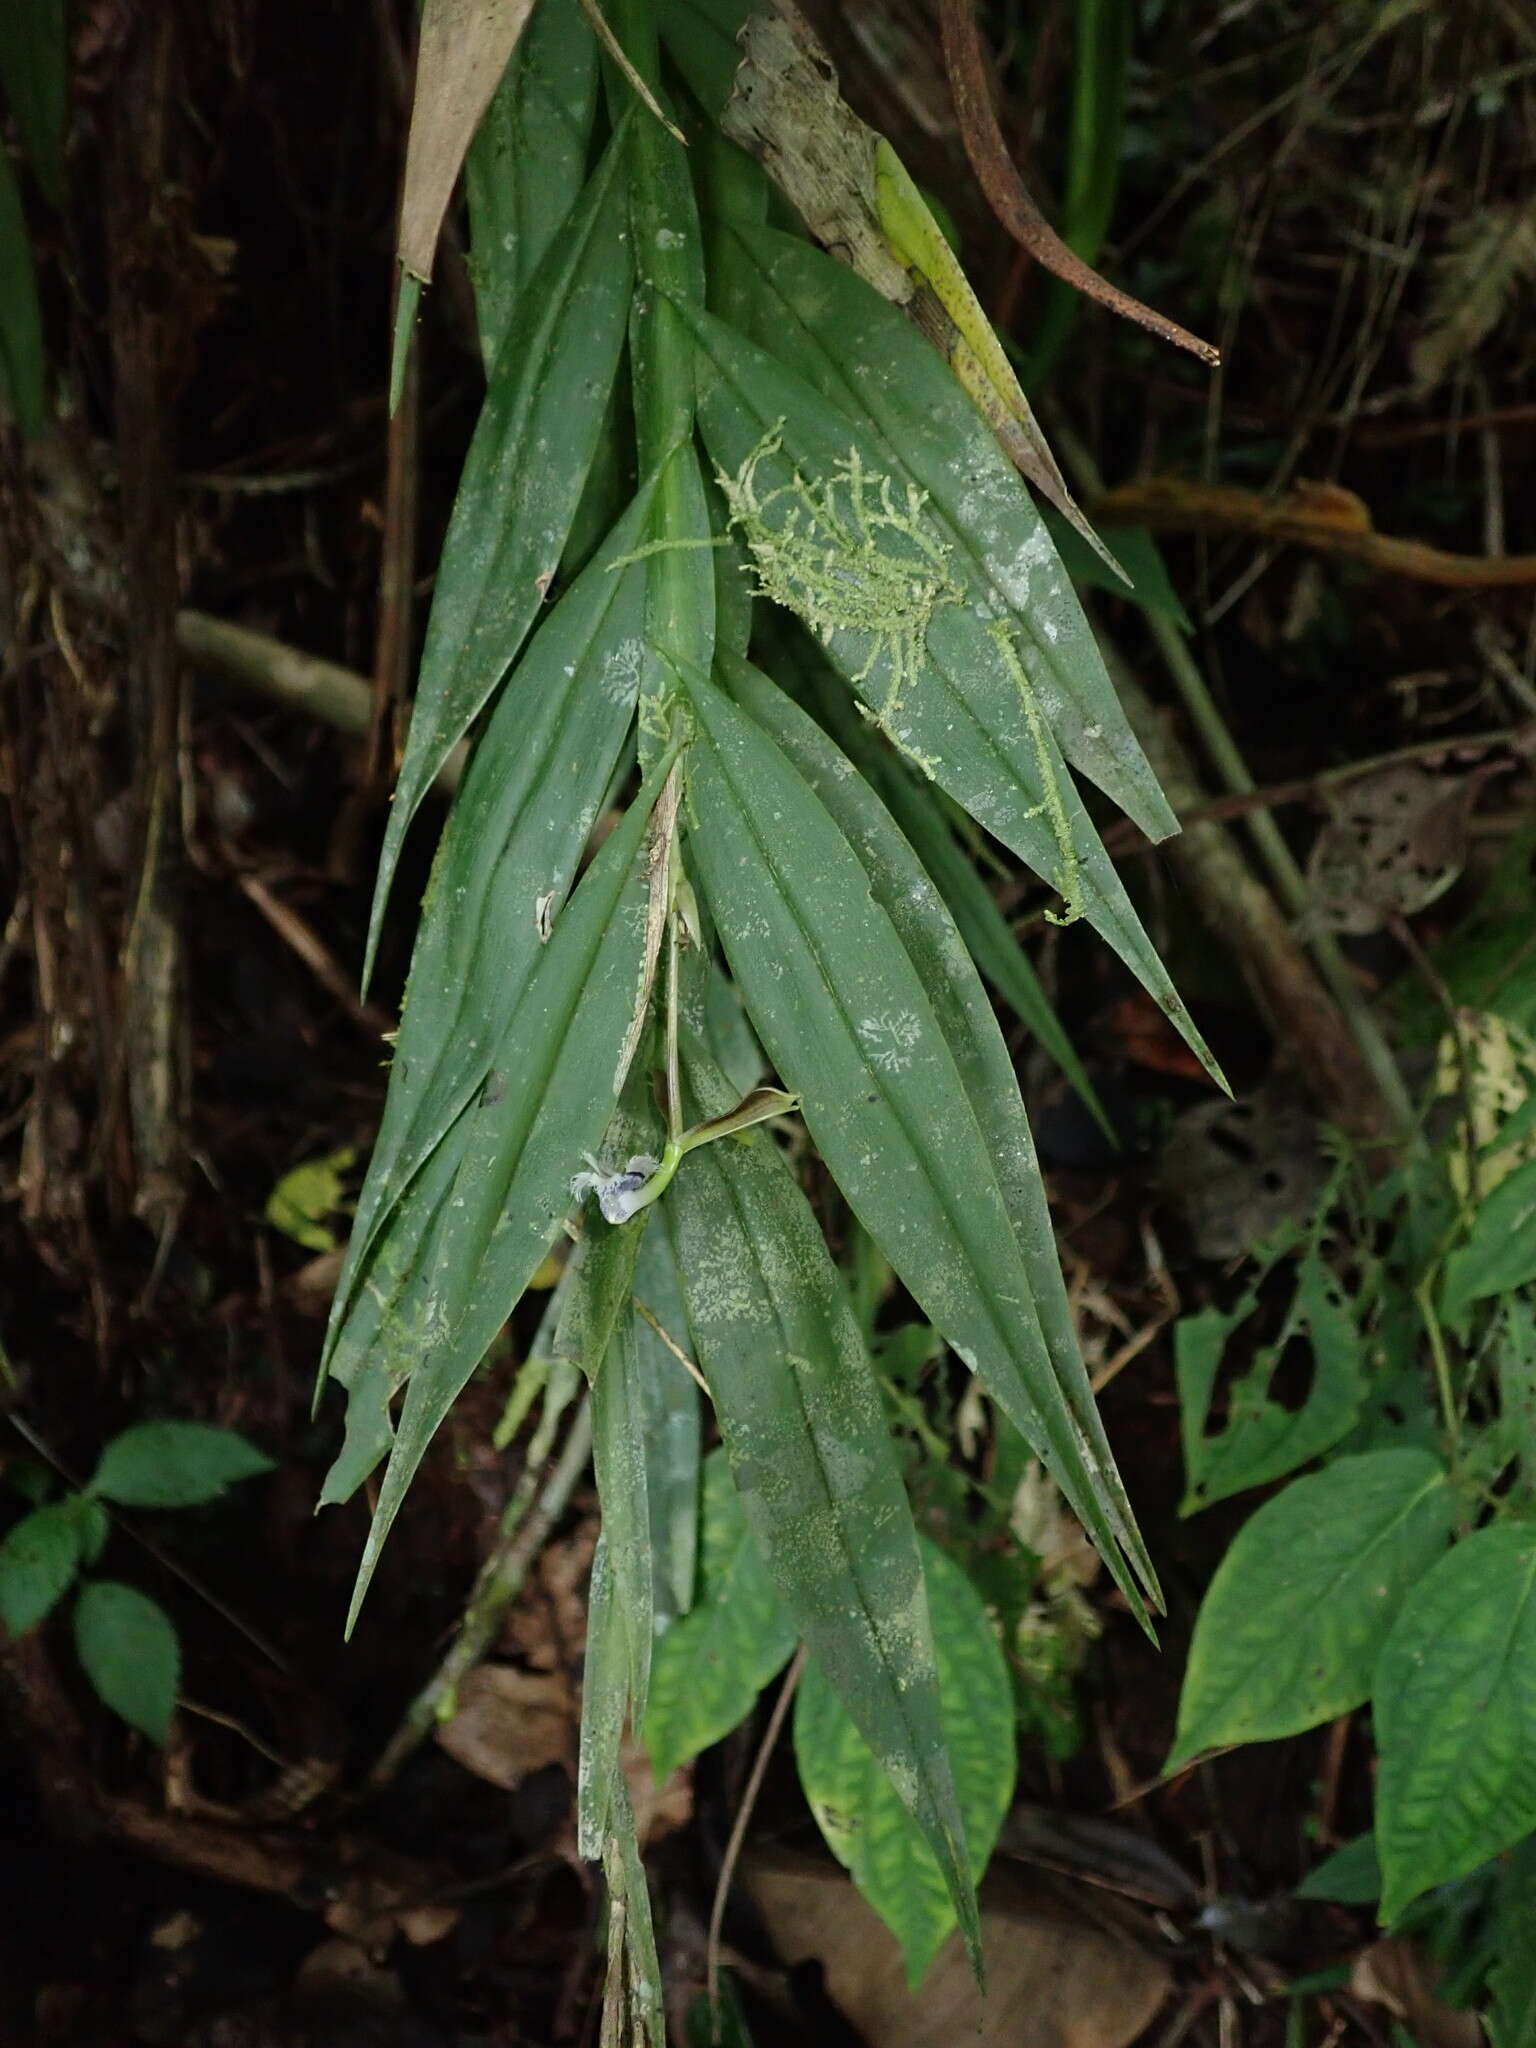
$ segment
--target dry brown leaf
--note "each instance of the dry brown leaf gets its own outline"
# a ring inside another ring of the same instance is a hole
[[[1466,859],[1469,800],[1474,785],[1465,778],[1439,775],[1411,763],[1401,763],[1353,780],[1329,795],[1330,813],[1314,844],[1306,871],[1312,906],[1308,916],[1320,928],[1358,936],[1374,932],[1398,917],[1411,917],[1428,907],[1458,879]]]
[[[536,1771],[555,1763],[572,1766],[580,1711],[571,1685],[563,1673],[526,1672],[507,1665],[485,1665],[470,1673],[460,1689],[456,1714],[437,1728],[436,1742],[467,1771],[505,1790],[513,1790]]]
[[[791,1967],[815,1957],[823,1964],[828,1994],[873,2048],[1070,2048],[1127,2048],[1147,2026],[1169,1990],[1168,1966],[1140,1948],[1044,1905],[1039,1894],[1010,1870],[995,1870],[982,1887],[982,1933],[988,1988],[985,2000],[978,1992],[958,1936],[951,1936],[916,1994],[908,1990],[899,1945],[847,1878],[810,1858],[764,1853],[748,1860],[744,1877],[783,1961]]]
[[[533,0],[424,0],[401,212],[398,258],[406,273],[423,281],[430,280],[439,231],[466,153],[532,10]]]
[[[1436,1997],[1437,1975],[1421,1952],[1410,1942],[1394,1937],[1378,1941],[1355,1958],[1348,1987],[1355,1997],[1384,2007],[1407,2031],[1420,2048],[1482,2048],[1484,2033],[1475,2014],[1447,2006]]]

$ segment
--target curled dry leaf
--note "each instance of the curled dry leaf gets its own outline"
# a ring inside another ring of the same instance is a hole
[[[1199,1257],[1214,1260],[1230,1259],[1260,1242],[1286,1222],[1302,1222],[1311,1212],[1327,1172],[1320,1155],[1318,1121],[1304,1106],[1269,1089],[1237,1100],[1196,1105],[1176,1118],[1160,1161],[1159,1181],[1169,1197],[1184,1213]]]
[[[1407,762],[1350,782],[1331,799],[1330,814],[1312,849],[1307,876],[1312,898],[1311,918],[1321,928],[1354,935],[1373,933],[1396,917],[1412,917],[1429,906],[1458,879],[1466,858],[1468,800],[1475,784],[1464,778],[1441,776]]]
[[[1480,2048],[1485,2036],[1475,2012],[1448,2007],[1436,1994],[1438,1973],[1419,1949],[1407,1941],[1397,1937],[1380,1940],[1359,1954],[1352,1967],[1348,1988],[1356,1998],[1384,2008],[1422,2048]]]

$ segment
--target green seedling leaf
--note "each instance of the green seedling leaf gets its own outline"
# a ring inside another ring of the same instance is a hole
[[[798,1108],[798,1098],[780,1089],[762,1086],[750,1090],[732,1109],[717,1117],[707,1119],[685,1131],[678,1141],[684,1154],[696,1147],[746,1130],[760,1123],[792,1113]]]
[[[0,1617],[11,1637],[20,1637],[39,1625],[72,1585],[81,1566],[92,1559],[86,1515],[87,1506],[78,1495],[34,1510],[15,1525],[0,1545]]]
[[[1084,810],[1051,732],[1064,700],[1027,665],[1032,658],[993,588],[961,581],[967,567],[905,463],[905,457],[850,416],[836,411],[807,381],[714,320],[695,320],[701,351],[717,372],[701,396],[700,421],[712,455],[729,484],[761,577],[817,630],[831,660],[896,745],[1068,901],[1067,920],[1080,911],[1137,976],[1200,1056],[1210,1062]],[[1054,562],[1048,539],[1036,522],[1037,554]],[[830,546],[836,575],[825,569]]]
[[[699,1389],[671,1346],[686,1351],[687,1323],[679,1273],[668,1230],[659,1213],[641,1242],[635,1273],[630,1333],[642,1414],[650,1521],[650,1553],[652,1561],[652,1602],[661,1641],[674,1618],[690,1611],[694,1596],[700,1505],[701,1463],[701,1419]]]
[[[1298,1900],[1327,1902],[1356,1906],[1374,1903],[1381,1894],[1381,1876],[1374,1832],[1367,1832],[1342,1846],[1326,1858],[1297,1886],[1294,1895]]]
[[[1491,1999],[1489,2026],[1492,2048],[1536,2048],[1536,1892],[1536,1839],[1533,1835],[1515,1850],[1503,1867],[1494,1931],[1496,1958],[1487,1980]]]
[[[39,302],[29,234],[9,153],[0,148],[0,391],[24,436],[33,437],[42,431],[46,416],[46,367]]]
[[[1505,1522],[1468,1535],[1408,1593],[1377,1662],[1373,1690],[1373,1712],[1379,1757],[1376,1833],[1383,1875],[1382,1921],[1389,1925],[1420,1894],[1467,1873],[1536,1830],[1536,1525]]]
[[[430,280],[440,227],[467,151],[515,49],[533,6],[533,0],[423,0],[397,253],[404,271],[419,281]]]
[[[356,1150],[348,1145],[293,1169],[278,1181],[267,1201],[265,1215],[267,1222],[302,1246],[319,1254],[335,1250],[337,1240],[327,1220],[343,1208],[346,1177],[356,1162]]]
[[[631,266],[624,184],[627,130],[620,127],[566,225],[533,274],[493,367],[444,544],[409,731],[380,862],[363,978],[370,976],[381,922],[406,830],[446,758],[506,676],[546,598],[559,563],[603,423],[605,403],[616,370],[631,292]]]
[[[929,1849],[831,1685],[813,1664],[802,1679],[795,1706],[794,1743],[801,1782],[825,1839],[902,1946],[909,1982],[915,1989],[956,1922],[945,1880]],[[974,1882],[981,1880],[1012,1796],[1016,1767],[1013,1692],[1005,1661],[980,1597],[963,1571],[930,1542],[922,1541],[922,1558],[938,1668],[942,1721],[956,1782]]]
[[[350,1375],[348,1443],[326,1483],[322,1500],[341,1498],[340,1485],[355,1478],[358,1459],[350,1455],[353,1403],[359,1403],[358,1432],[365,1445],[375,1442],[393,1390],[408,1375],[405,1400],[359,1575],[353,1620],[391,1523],[430,1439],[539,1266],[568,1209],[583,1156],[601,1143],[623,1086],[632,1021],[647,987],[646,938],[649,863],[642,848],[664,776],[664,764],[605,843],[556,925],[495,1054],[485,1086],[462,1115],[450,1156],[451,1173],[436,1177],[431,1161],[422,1177],[431,1193],[430,1229],[413,1216],[404,1272],[390,1269],[391,1232],[383,1231],[373,1258],[388,1282],[361,1291],[359,1319],[367,1349],[350,1354],[344,1324],[332,1372]]]
[[[646,591],[645,565],[617,568],[646,529],[654,484],[641,490],[596,557],[541,625],[489,718],[449,820],[425,897],[382,1119],[330,1315],[326,1364],[346,1316],[365,1312],[358,1295],[377,1234],[388,1220],[397,1251],[409,1240],[408,1219],[395,1212],[491,1070],[496,1049],[556,925],[632,722],[641,673]],[[413,1205],[422,1228],[432,1212],[418,1200]]]
[[[1252,1515],[1227,1551],[1202,1602],[1189,1655],[1169,1769],[1180,1769],[1205,1750],[1301,1733],[1353,1709],[1368,1699],[1378,1655],[1403,1600],[1443,1552],[1453,1533],[1457,1506],[1445,1473],[1434,1458],[1415,1450],[1384,1450],[1335,1460],[1319,1473],[1296,1480]]]
[[[817,793],[779,745],[715,689],[690,673],[686,681],[695,720],[690,789],[694,820],[688,842],[736,980],[775,1068],[800,1097],[806,1125],[850,1205],[932,1321],[1045,1459],[1131,1601],[1140,1599],[1119,1547],[1125,1542],[1149,1589],[1154,1585],[1074,1352],[1052,1357],[1034,1299],[1051,1241],[1016,1083],[1002,1091],[994,1044],[966,1046],[974,1086],[1006,1116],[996,1159],[934,1002],[944,1000],[947,1018],[967,1009],[972,1040],[985,1004],[962,944],[904,842],[905,876],[920,888],[925,917],[939,916],[933,940],[916,941],[939,971],[928,986],[856,848],[826,802],[837,773]],[[895,830],[868,790],[866,803],[891,834]],[[962,973],[971,977],[963,994],[951,986]]]
[[[67,122],[68,64],[64,0],[9,0],[0,13],[0,82],[35,176],[51,204],[61,206],[64,195],[63,157]]]
[[[722,1449],[704,1460],[699,1555],[699,1591],[691,1611],[669,1629],[656,1645],[644,1737],[658,1783],[737,1727],[750,1712],[759,1693],[786,1664],[796,1644],[795,1629],[777,1595],[742,1508],[726,1454]]]
[[[123,1431],[104,1448],[89,1487],[91,1493],[124,1506],[143,1508],[176,1508],[203,1504],[220,1497],[231,1484],[274,1469],[272,1461],[234,1431],[193,1422],[173,1420],[140,1424]]]
[[[488,373],[527,283],[574,207],[584,182],[596,104],[597,46],[577,0],[540,0],[492,97],[463,163],[470,224],[470,273],[474,286],[482,349]]]
[[[180,1652],[175,1628],[161,1606],[136,1590],[115,1582],[96,1580],[84,1585],[75,1602],[73,1616],[75,1647],[84,1671],[101,1701],[130,1725],[161,1745],[167,1740],[180,1678]]]
[[[1154,840],[1179,829],[1121,706],[1086,618],[1039,511],[988,425],[942,359],[896,309],[842,265],[788,234],[736,222],[729,233],[757,287],[747,301],[750,340],[813,385],[824,402],[858,429],[873,472],[912,482],[927,495],[930,514],[975,605],[1006,610],[1019,635],[1023,662],[1062,752]],[[1005,677],[1006,687],[985,698],[1004,733],[1020,727],[1017,685]],[[787,417],[786,446],[798,461],[793,413],[778,404],[764,424]],[[722,468],[734,463],[715,450]]]
[[[960,1812],[940,1720],[938,1686],[915,1532],[878,1388],[848,1301],[811,1211],[779,1149],[762,1135],[750,1134],[688,1155],[666,1197],[684,1282],[694,1354],[705,1374],[743,1508],[784,1608],[864,1736],[938,1860],[974,1960],[978,1953],[979,1929]],[[720,1113],[731,1101],[728,1090],[694,1045],[684,1044],[686,1070],[704,1113]]]
[[[1339,1442],[1356,1419],[1365,1391],[1362,1339],[1341,1284],[1314,1246],[1300,1260],[1295,1293],[1278,1338],[1257,1350],[1251,1368],[1232,1383],[1226,1420],[1219,1432],[1207,1433],[1221,1359],[1233,1330],[1252,1312],[1252,1291],[1233,1313],[1207,1308],[1175,1325],[1175,1363],[1181,1410],[1187,1489],[1181,1512],[1187,1515],[1235,1493],[1284,1477]],[[1300,1407],[1291,1410],[1269,1392],[1286,1346],[1303,1337],[1311,1349],[1312,1382]]]
[[[963,847],[920,777],[870,730],[840,683],[814,656],[797,678],[814,699],[814,710],[839,747],[878,794],[944,900],[978,970],[1016,1014],[1043,1051],[1054,1060],[1112,1142],[1119,1143],[1071,1041],[1024,950],[998,908],[969,851]],[[785,656],[776,652],[774,672],[785,680]]]
[[[1443,1318],[1454,1326],[1472,1303],[1528,1286],[1536,1277],[1536,1159],[1516,1168],[1489,1193],[1478,1208],[1465,1243],[1455,1248],[1446,1261],[1441,1310]]]

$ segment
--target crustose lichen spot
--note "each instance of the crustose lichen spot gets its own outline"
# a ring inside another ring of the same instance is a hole
[[[788,481],[759,490],[758,469],[782,450],[782,421],[755,446],[734,476],[717,471],[732,525],[742,531],[761,593],[795,613],[825,644],[842,631],[869,637],[873,644],[863,667],[849,679],[857,686],[867,680],[883,657],[889,664],[889,684],[874,720],[905,753],[913,752],[893,726],[904,699],[920,673],[930,624],[940,608],[965,602],[966,592],[949,572],[949,550],[924,516],[928,496],[909,481],[899,500],[889,477],[868,471],[855,447],[820,482],[808,482],[796,468]],[[1064,900],[1061,912],[1047,912],[1053,923],[1073,923],[1082,913],[1080,866],[1041,708],[1007,625],[999,620],[989,628],[1021,697],[1029,741],[1038,769],[1042,799],[1032,815],[1044,813],[1057,848],[1056,884]],[[930,776],[934,765],[914,756]]]

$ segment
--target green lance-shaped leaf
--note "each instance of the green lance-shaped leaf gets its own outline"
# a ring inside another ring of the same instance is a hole
[[[726,232],[757,287],[733,296],[733,305],[748,312],[750,339],[816,386],[823,399],[865,431],[878,471],[912,480],[927,494],[930,516],[953,550],[951,561],[975,601],[1005,609],[1020,637],[1024,663],[1062,752],[1154,840],[1173,834],[1178,826],[1125,715],[1094,637],[1040,512],[1000,443],[941,355],[899,309],[846,266],[799,238],[736,220]]]
[[[1152,1597],[1156,1581],[1133,1528],[1078,1365],[1049,1351],[1034,1298],[1050,1241],[1022,1110],[1010,1114],[995,1160],[930,993],[845,833],[785,753],[711,685],[691,673],[685,678],[696,722],[689,787],[695,822],[688,839],[711,911],[755,1027],[780,1075],[801,1097],[804,1120],[847,1200],[929,1317],[1043,1457],[1137,1611],[1141,1600],[1119,1549],[1122,1541]],[[950,925],[950,972],[961,970],[969,958]]]
[[[636,1305],[629,1311],[641,1405],[650,1516],[650,1544],[653,1567],[653,1605],[659,1628],[691,1610],[694,1592],[700,1508],[702,1430],[699,1389],[666,1340],[686,1350],[687,1328],[680,1276],[668,1232],[659,1213],[640,1244],[634,1280],[634,1296],[665,1333],[663,1337]]]
[[[174,1624],[156,1602],[129,1586],[96,1579],[83,1587],[74,1605],[73,1624],[76,1653],[99,1699],[136,1729],[162,1745],[167,1738],[179,1683],[180,1651]]]
[[[548,593],[587,476],[622,344],[632,284],[624,177],[628,127],[622,123],[569,221],[533,274],[493,367],[444,544],[408,737],[382,853],[371,920],[364,979],[371,972],[382,916],[406,831],[443,762],[506,676]]]
[[[650,1214],[647,1210],[621,1228],[590,1220],[557,1341],[558,1351],[576,1360],[592,1389],[594,1463],[608,1564],[613,1577],[616,1627],[626,1649],[626,1697],[636,1722],[643,1716],[648,1688],[654,1613],[643,1389],[631,1308],[636,1259]]]
[[[1081,912],[1142,983],[1212,1072],[1217,1073],[1088,818],[1052,734],[1047,698],[1029,672],[1029,654],[996,596],[959,581],[964,565],[894,451],[862,423],[832,407],[806,380],[708,315],[692,317],[702,355],[717,373],[702,391],[699,419],[713,459],[733,484],[760,572],[786,544],[831,532],[826,506],[841,523],[848,543],[808,573],[831,598],[817,629],[830,658],[895,743],[981,823]],[[866,621],[864,630],[828,623],[853,612]],[[800,612],[814,626],[815,597]]]
[[[629,1705],[630,1644],[615,1595],[614,1577],[604,1534],[598,1535],[588,1590],[587,1637],[584,1660],[577,1793],[577,1852],[591,1861],[601,1857],[609,1826],[614,1790],[622,1781],[621,1746]]]
[[[705,1374],[744,1510],[783,1604],[926,1838],[943,1872],[973,1956],[978,1954],[979,1929],[962,1824],[940,1721],[937,1677],[915,1532],[878,1389],[852,1310],[808,1204],[772,1139],[751,1133],[702,1147],[687,1157],[665,1199],[674,1223],[695,1355]],[[729,1089],[696,1048],[688,1047],[686,1068],[704,1114],[719,1114],[730,1105]]]
[[[0,11],[0,83],[34,173],[51,204],[62,205],[64,195],[63,160],[68,106],[68,42],[64,0],[9,0]]]
[[[940,1870],[833,1689],[814,1665],[806,1671],[795,1702],[794,1743],[801,1782],[819,1826],[834,1852],[901,1944],[910,1983],[915,1989],[955,1924],[955,1914]],[[975,1882],[982,1878],[1012,1796],[1017,1764],[1014,1699],[1009,1671],[980,1596],[962,1569],[931,1542],[922,1541],[921,1550],[936,1652],[944,1733],[955,1777]]]
[[[1249,1518],[1223,1559],[1200,1608],[1187,1666],[1170,1769],[1180,1768],[1206,1749],[1297,1734],[1347,1712],[1369,1698],[1376,1661],[1402,1601],[1443,1552],[1455,1526],[1455,1500],[1441,1466],[1424,1451],[1402,1449],[1338,1458],[1319,1473],[1298,1479]]]
[[[470,264],[483,354],[488,373],[532,274],[574,207],[583,186],[596,107],[598,46],[577,0],[539,0],[487,109],[463,164],[470,223]]]
[[[910,844],[877,796],[829,737],[767,677],[745,663],[722,661],[719,669],[736,703],[782,748],[831,817],[860,863],[875,903],[885,912],[934,1011],[996,1167],[1047,1355],[1041,1369],[1051,1375],[1076,1420],[1088,1465],[1102,1476],[1110,1523],[1150,1585],[1156,1584],[1095,1405],[1061,1271],[1047,1199],[1013,1063],[959,930]]]
[[[571,1182],[584,1153],[599,1145],[622,1090],[636,1009],[644,995],[647,883],[640,849],[663,776],[658,769],[595,860],[560,918],[498,1048],[486,1085],[456,1126],[457,1165],[432,1214],[430,1230],[409,1248],[406,1274],[390,1291],[381,1334],[349,1390],[349,1404],[361,1400],[371,1425],[398,1379],[400,1353],[412,1353],[405,1401],[360,1570],[351,1613],[354,1620],[384,1539],[429,1441],[543,1258],[572,1200]],[[337,1465],[321,1497],[333,1501],[353,1467]],[[386,1227],[375,1250],[376,1261],[389,1260],[391,1231]]]
[[[970,854],[959,842],[942,809],[913,770],[870,729],[822,658],[802,638],[802,644],[791,653],[776,647],[772,669],[816,715],[883,802],[942,897],[978,970],[1019,1017],[1044,1052],[1057,1064],[1112,1142],[1116,1136],[1071,1040],[1025,952],[1008,925]]]
[[[0,402],[7,402],[22,433],[30,438],[42,431],[46,414],[46,370],[40,308],[28,229],[9,153],[0,148]]]
[[[656,120],[636,126],[631,147],[630,212],[636,279],[629,329],[637,451],[642,470],[659,469],[661,480],[645,539],[648,555],[646,651],[641,691],[640,750],[646,765],[666,742],[663,706],[670,657],[710,666],[715,636],[715,568],[709,500],[694,443],[695,369],[691,334],[672,301],[677,298],[702,308],[705,293],[702,233],[686,148]],[[662,91],[655,19],[650,0],[617,0],[612,9],[614,30],[640,76],[657,92]],[[628,81],[610,72],[615,108],[627,104],[633,92]]]
[[[489,1072],[497,1045],[555,926],[633,719],[644,647],[646,565],[618,568],[647,527],[656,484],[645,484],[598,554],[540,626],[488,720],[447,825],[425,896],[383,1115],[330,1314],[326,1360],[353,1305],[377,1234]]]
[[[698,1596],[688,1613],[672,1625],[655,1645],[644,1737],[658,1782],[726,1735],[746,1717],[763,1687],[782,1669],[795,1648],[796,1630],[776,1591],[744,1513],[726,1453],[721,1449],[704,1460],[700,1524]],[[663,1229],[670,1205],[663,1203],[653,1237]]]
[[[1379,1757],[1376,1836],[1383,1878],[1381,1918],[1388,1925],[1422,1892],[1462,1876],[1536,1829],[1536,1525],[1507,1522],[1476,1531],[1455,1546],[1407,1595],[1377,1662],[1373,1687],[1373,1717]]]

